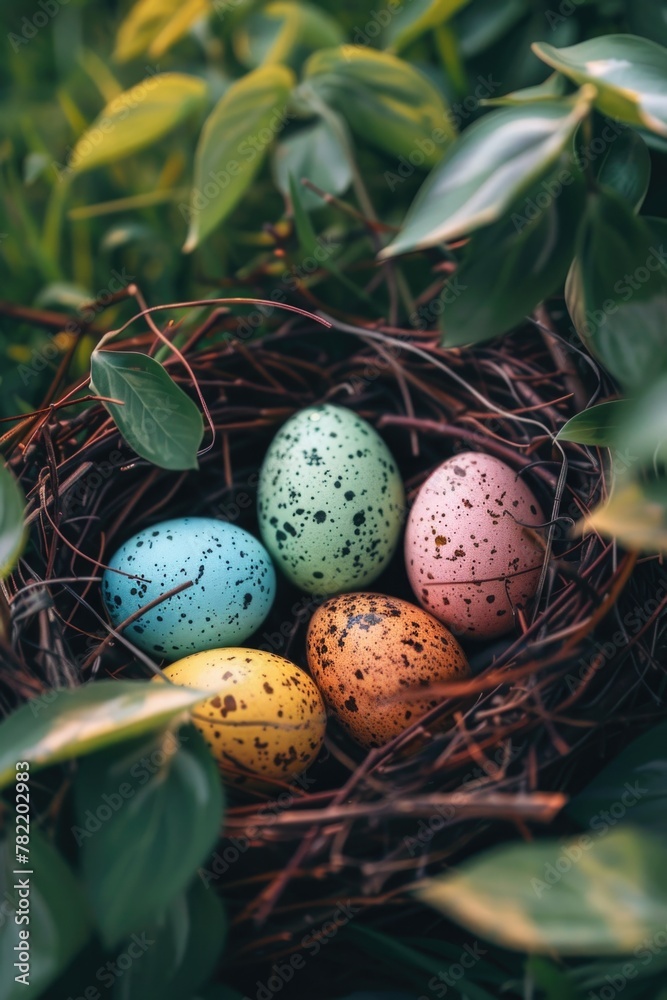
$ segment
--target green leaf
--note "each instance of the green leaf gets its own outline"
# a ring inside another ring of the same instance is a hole
[[[557,440],[574,442],[586,445],[609,447],[617,443],[620,431],[633,405],[626,400],[614,400],[595,405],[579,413],[572,418],[562,427],[557,436]]]
[[[592,83],[598,92],[594,102],[601,112],[635,126],[643,126],[662,135],[667,135],[667,49],[647,39],[632,35],[617,34],[596,37],[576,45],[559,49],[545,43],[536,43],[531,47],[538,57],[579,84]]]
[[[566,302],[577,332],[590,351],[625,388],[640,388],[667,365],[667,272],[663,252],[646,222],[635,216],[630,205],[609,189],[590,197],[578,240],[577,252],[566,285]]]
[[[554,73],[541,84],[519,90],[497,98],[484,99],[481,103],[485,106],[516,106],[552,98],[559,98],[564,95],[566,87],[565,78],[559,73]]]
[[[223,810],[221,777],[205,741],[192,724],[174,732],[152,734],[85,758],[80,764],[74,783],[77,825],[71,831],[80,848],[86,884],[102,938],[108,947],[115,947],[124,936],[151,926],[164,909],[184,890],[218,838]]]
[[[585,833],[568,842],[538,841],[503,846],[463,863],[455,873],[429,880],[417,893],[420,899],[474,932],[500,945],[532,953],[548,953],[553,950],[563,955],[614,955],[630,953],[667,924],[667,849],[661,841],[633,828],[617,828],[598,838]]]
[[[237,57],[244,65],[254,68],[263,65],[282,63],[297,69],[309,54],[318,49],[341,44],[344,40],[344,34],[337,21],[325,12],[308,3],[277,0],[252,13],[234,35],[234,49]]]
[[[420,154],[424,168],[432,166],[440,159],[445,145],[456,135],[442,97],[426,77],[410,64],[392,55],[366,48],[346,45],[315,53],[307,62],[304,71],[305,83],[313,88],[320,99],[341,113],[355,133],[365,140],[395,156]],[[307,88],[302,85],[301,92],[307,96]]]
[[[162,468],[173,470],[198,468],[197,454],[204,432],[202,416],[196,405],[170,377],[160,363],[146,355],[133,352],[113,352],[95,350],[91,358],[91,385],[97,394],[120,402],[107,402],[103,404],[130,446],[142,457]]]
[[[112,1000],[144,1000],[156,996],[163,1000],[189,1000],[195,991],[205,985],[214,969],[223,946],[226,933],[226,922],[222,904],[218,896],[197,878],[186,893],[180,895],[170,903],[161,920],[147,931],[145,937],[151,943],[139,961],[134,962],[122,979],[117,981]]]
[[[448,20],[471,0],[413,0],[409,5],[401,5],[394,11],[383,37],[385,47],[395,53],[400,52],[427,31],[435,28]],[[369,44],[363,34],[363,29],[359,29],[359,44]]]
[[[400,235],[379,255],[386,258],[401,253],[429,247],[455,238],[496,221],[506,213],[520,196],[551,171],[588,109],[586,99],[580,99],[573,104],[568,101],[535,103],[491,112],[468,128],[451,148],[442,163],[430,174],[409,210]]]
[[[78,173],[113,163],[155,143],[203,105],[207,90],[205,81],[197,77],[176,73],[164,73],[150,77],[113,99],[78,140],[68,162],[68,167]]]
[[[22,490],[12,472],[0,462],[0,580],[5,578],[14,567],[24,548],[27,536],[24,524],[25,499]]]
[[[598,184],[612,189],[632,205],[635,211],[639,211],[648,191],[651,174],[651,160],[647,145],[639,134],[631,129],[626,129],[614,139],[600,167],[598,174]]]
[[[65,861],[38,829],[34,821],[30,824],[29,865],[17,865],[15,853],[15,815],[6,811],[4,837],[0,842],[0,898],[2,902],[0,921],[0,966],[5,972],[0,978],[0,1000],[19,1000],[24,997],[33,998],[41,995],[85,944],[91,933],[91,920],[80,886]],[[20,957],[15,948],[26,941],[18,935],[29,930],[29,987],[14,978],[25,970],[13,967]],[[25,879],[29,880],[29,923],[16,924],[14,915],[19,909],[18,882]],[[16,869],[28,871],[32,874],[13,874]]]
[[[618,485],[606,503],[598,506],[580,525],[581,534],[593,529],[606,537],[614,538],[628,550],[667,553],[667,483],[662,480],[655,484],[644,485],[634,482],[624,482]]]
[[[626,416],[616,436],[616,445],[621,451],[629,453],[636,461],[653,460],[655,456],[663,463],[667,457],[667,374],[664,374],[653,382],[646,384],[636,398],[628,404]]]
[[[78,757],[136,736],[165,728],[176,717],[185,713],[206,697],[204,692],[178,686],[135,680],[101,680],[71,689],[53,689],[18,709],[0,724],[0,789],[14,779],[16,760],[28,761],[33,770]]]
[[[524,17],[528,8],[526,0],[503,0],[502,4],[496,0],[476,0],[463,8],[456,18],[455,25],[460,44],[461,55],[467,59],[478,55],[499,40]]]
[[[146,52],[153,59],[159,58],[167,52],[169,48],[184,36],[196,20],[206,15],[210,7],[209,0],[147,0],[138,0],[130,10],[118,29],[113,57],[120,62],[128,61]]]
[[[552,961],[539,955],[530,955],[526,962],[526,971],[532,982],[544,991],[545,1000],[580,1000],[567,974]]]
[[[641,735],[601,770],[597,775],[567,806],[567,813],[584,826],[601,834],[620,821],[636,825],[662,835],[667,825],[667,722],[663,722]],[[630,611],[623,621],[634,635],[645,623],[645,616]],[[652,602],[657,609],[660,602],[656,597]]]
[[[564,155],[559,168],[528,194],[511,215],[475,235],[466,250],[462,264],[441,293],[443,345],[449,347],[482,342],[507,332],[531,314],[535,307],[560,287],[565,278],[572,259],[579,216],[585,203],[585,186],[581,172]],[[546,194],[547,207],[540,207]]]
[[[189,214],[189,230],[183,252],[190,252],[223,221],[238,203],[262,164],[269,147],[283,128],[290,115],[285,109],[294,80],[291,70],[278,64],[254,70],[231,85],[206,120],[199,139],[195,156],[194,183]]]
[[[352,183],[352,170],[345,150],[328,122],[322,120],[313,125],[306,126],[277,144],[274,154],[273,169],[278,188],[286,197],[290,192],[290,175],[299,181],[304,177],[326,192],[335,195],[342,195]],[[309,189],[303,188],[301,194],[303,206],[308,210],[324,207],[325,202]]]

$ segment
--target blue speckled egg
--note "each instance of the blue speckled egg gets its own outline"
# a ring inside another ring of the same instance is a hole
[[[195,652],[243,643],[264,622],[277,592],[275,573],[270,557],[259,541],[240,527],[211,518],[183,517],[161,522],[143,530],[124,543],[112,557],[102,579],[102,593],[112,624],[117,625],[149,602],[190,579],[192,586],[166,599],[128,626],[125,635],[138,647],[159,659],[174,660]]]
[[[293,583],[310,594],[329,595],[362,588],[377,578],[392,557],[399,538],[405,502],[404,489],[394,458],[373,427],[349,409],[326,403],[300,411],[283,426],[271,444],[260,473],[258,503],[260,529],[264,542],[276,563]]]

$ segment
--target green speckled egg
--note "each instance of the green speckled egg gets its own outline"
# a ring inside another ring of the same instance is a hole
[[[271,444],[260,473],[258,503],[260,529],[265,545],[277,564],[294,584],[308,593],[330,595],[361,588],[375,580],[388,564],[399,540],[405,501],[404,489],[395,460],[375,429],[352,411],[335,405],[325,404],[300,411],[283,426]]]

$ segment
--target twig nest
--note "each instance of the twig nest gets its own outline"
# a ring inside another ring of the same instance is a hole
[[[524,609],[536,593],[545,550],[539,536],[531,526],[542,525],[545,519],[535,495],[507,464],[487,454],[468,452],[450,458],[439,466],[424,483],[409,514],[405,539],[405,561],[412,589],[422,605],[456,633],[482,639],[500,636],[513,628],[516,610]]]
[[[412,604],[396,598],[372,593],[353,593],[331,598],[318,608],[310,622],[307,639],[308,664],[315,681],[342,725],[357,742],[368,748],[381,746],[399,734],[443,699],[427,690],[433,685],[469,676],[469,667],[463,651],[451,633],[431,616]]]
[[[287,780],[305,771],[317,756],[323,742],[326,724],[326,712],[319,690],[305,671],[281,656],[261,650],[229,647],[197,653],[173,663],[164,670],[166,677],[176,684],[213,692],[212,696],[195,708],[193,721],[203,735],[222,770],[239,784],[249,778]]]

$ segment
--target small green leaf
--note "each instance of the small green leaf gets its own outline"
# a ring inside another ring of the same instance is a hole
[[[635,216],[630,205],[609,189],[591,196],[579,235],[577,251],[566,285],[566,302],[577,332],[590,351],[624,387],[630,389],[642,387],[667,365],[667,271],[664,253],[646,222]]]
[[[30,824],[29,865],[17,865],[15,851],[15,815],[6,811],[4,836],[0,843],[0,898],[2,902],[2,914],[0,918],[0,966],[5,972],[0,978],[0,1000],[19,1000],[24,997],[32,998],[43,995],[43,991],[53,982],[85,944],[91,933],[92,923],[80,886],[63,858],[38,829],[34,821]],[[13,915],[19,911],[18,882],[22,879],[29,881],[29,922],[16,923]],[[28,986],[14,978],[26,971],[14,966],[19,960],[19,950],[26,940],[18,934],[29,933]],[[17,868],[29,869],[31,873],[15,874]]]
[[[203,105],[207,90],[205,81],[197,77],[176,73],[164,73],[150,77],[113,99],[77,142],[68,162],[68,167],[78,173],[113,163],[155,143]]]
[[[639,211],[648,191],[651,174],[651,160],[647,145],[638,133],[628,128],[619,134],[613,141],[600,167],[598,174],[598,181],[600,185],[611,188],[632,205],[635,211]]]
[[[203,436],[203,423],[201,413],[193,401],[173,381],[160,363],[146,355],[132,352],[96,351],[91,356],[91,385],[97,394],[120,402],[105,402],[104,405],[129,445],[142,457],[162,468],[176,470],[197,468],[197,452]]]
[[[628,746],[599,772],[593,780],[567,806],[567,813],[584,826],[598,832],[607,830],[621,820],[662,835],[667,825],[667,722],[663,722],[642,735]],[[650,613],[629,612],[623,622],[634,635],[641,629]],[[661,600],[656,597],[651,603],[657,608]]]
[[[226,923],[222,903],[214,891],[206,888],[198,877],[186,892],[175,898],[168,906],[161,920],[146,931],[145,938],[151,943],[139,961],[133,963],[115,989],[112,1000],[146,1000],[151,997],[158,997],[162,1000],[190,1000],[196,990],[205,985],[214,969],[225,941]]]
[[[525,200],[515,206],[510,218],[506,217],[475,235],[466,250],[462,264],[441,293],[443,345],[449,347],[482,342],[507,332],[531,314],[536,306],[559,288],[566,276],[573,255],[578,221],[585,202],[585,186],[581,172],[564,156],[559,167],[535,189],[527,193]],[[546,207],[540,208],[546,193],[548,197]]]
[[[401,232],[391,244],[381,252],[380,257],[387,257],[448,241],[496,221],[504,215],[520,197],[553,168],[583,117],[588,113],[587,100],[581,99],[573,104],[569,101],[538,102],[491,112],[468,128],[451,148],[442,163],[430,174],[409,210]]]
[[[23,550],[27,536],[24,524],[25,499],[22,490],[12,472],[0,462],[0,580],[5,578],[14,567]]]
[[[306,178],[326,192],[335,195],[342,195],[352,183],[351,167],[345,151],[330,124],[323,120],[307,126],[278,143],[274,153],[273,168],[278,188],[285,196],[290,193],[290,175],[300,182],[302,178]],[[308,210],[324,207],[325,202],[309,189],[303,188],[301,194],[303,206]]]
[[[282,63],[297,68],[315,50],[341,44],[344,40],[344,33],[336,20],[324,11],[308,3],[285,0],[275,0],[247,17],[242,26],[234,35],[234,49],[238,60],[246,66],[253,68],[263,65]]]
[[[644,485],[634,482],[621,482],[613,492],[608,501],[594,509],[579,526],[581,533],[593,530],[606,537],[614,538],[627,549],[634,551],[656,552],[667,553],[667,483],[662,480],[655,484]]]
[[[558,440],[594,446],[609,447],[617,443],[620,430],[623,426],[632,407],[628,400],[614,400],[595,405],[579,413],[572,418],[562,427],[557,436]]]
[[[0,789],[14,779],[16,760],[28,761],[34,770],[78,757],[136,736],[165,728],[176,717],[185,713],[207,696],[204,692],[178,686],[135,680],[122,681],[101,680],[71,689],[53,689],[21,707],[0,723]]]
[[[413,0],[409,5],[401,5],[394,11],[385,33],[383,41],[386,48],[395,53],[400,52],[427,31],[435,28],[448,20],[471,0]],[[360,38],[360,44],[369,44]],[[359,29],[359,34],[363,36],[363,29]]]
[[[497,42],[526,15],[528,8],[527,0],[503,0],[502,4],[495,0],[474,0],[474,2],[462,8],[455,21],[455,26],[459,39],[461,54],[467,59],[478,55]]]
[[[115,947],[126,934],[145,929],[185,888],[219,836],[223,810],[222,783],[216,764],[203,738],[192,724],[174,732],[148,735],[84,758],[79,767],[74,784],[77,824],[71,832],[81,850],[84,877],[102,937],[108,947]]]
[[[538,57],[579,84],[592,83],[597,90],[596,105],[603,113],[634,126],[643,126],[662,135],[667,135],[667,49],[648,39],[632,35],[616,34],[595,37],[579,44],[559,49],[545,43],[536,43],[531,47]]]
[[[304,82],[315,90],[320,99],[341,113],[357,136],[396,156],[418,154],[423,157],[420,161],[426,169],[439,161],[446,145],[455,135],[447,109],[441,96],[425,76],[410,64],[392,55],[362,47],[346,45],[315,53],[307,62],[304,71]],[[307,96],[307,87],[302,86],[302,92]]]
[[[237,204],[257,173],[271,144],[282,130],[290,116],[285,108],[294,82],[293,72],[284,66],[270,65],[253,71],[231,85],[206,120],[199,139],[195,156],[194,183],[189,214],[189,230],[183,252],[190,252],[224,220]]]
[[[560,98],[565,94],[566,86],[566,79],[559,73],[554,73],[541,84],[519,90],[497,98],[484,99],[481,103],[485,106],[515,106],[551,98]]]
[[[667,849],[662,842],[639,830],[618,827],[600,836],[584,834],[567,842],[539,841],[502,846],[463,863],[455,873],[429,880],[417,893],[419,898],[477,934],[505,947],[537,954],[556,951],[562,955],[614,955],[630,953],[667,924]]]
[[[113,57],[120,62],[128,61],[146,52],[153,59],[159,58],[167,52],[169,48],[184,36],[196,20],[206,15],[210,7],[209,0],[138,0],[130,10],[118,29]]]

